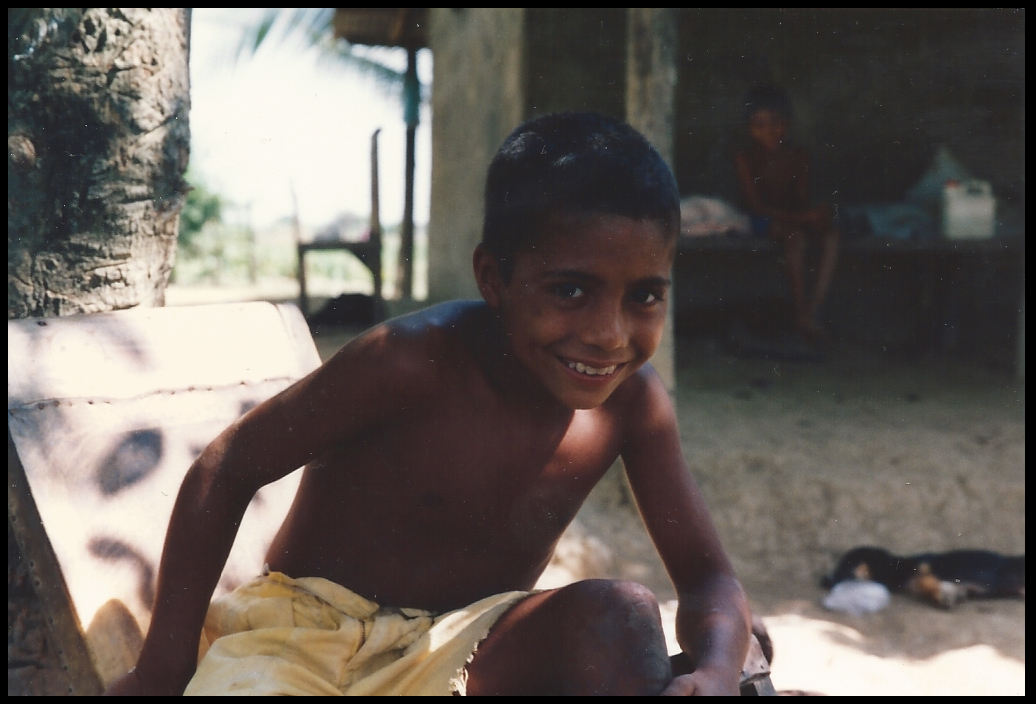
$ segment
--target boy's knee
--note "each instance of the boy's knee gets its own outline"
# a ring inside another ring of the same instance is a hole
[[[579,633],[577,640],[585,646],[584,658],[612,672],[609,676],[617,680],[609,685],[611,693],[658,693],[671,681],[672,675],[656,597],[649,589],[637,583],[623,580],[586,580],[566,587],[578,611],[578,624],[571,624],[571,633]],[[574,650],[584,651],[578,644]]]
[[[603,639],[623,642],[659,640],[664,643],[662,634],[658,600],[649,589],[635,582],[623,580],[586,580],[569,586],[570,594],[582,620]]]
[[[626,580],[592,579],[574,583],[563,589],[572,591],[574,597],[588,606],[592,606],[604,610],[633,608],[637,609],[644,608],[657,611],[658,605],[656,597],[649,589],[638,583]]]

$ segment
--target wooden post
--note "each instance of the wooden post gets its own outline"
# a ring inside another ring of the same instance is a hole
[[[301,228],[297,198],[293,183],[289,181],[293,205],[293,232],[297,255],[297,276],[299,287],[299,307],[304,316],[309,316],[308,305],[308,298],[305,271],[305,249],[302,241]]]
[[[408,47],[408,60],[404,88],[404,117],[407,127],[405,169],[405,194],[403,219],[401,225],[401,240],[397,281],[397,290],[401,299],[412,299],[413,277],[414,222],[414,184],[416,131],[419,121],[420,95],[420,86],[417,75],[417,49]]]
[[[372,269],[374,285],[374,297],[380,300],[382,296],[382,278],[380,253],[381,249],[381,233],[379,193],[378,159],[378,136],[380,132],[380,128],[373,132],[371,140],[371,211],[369,227],[369,233],[370,242],[378,254],[376,258],[376,264]]]
[[[671,8],[629,8],[627,15],[627,66],[626,121],[644,135],[672,168],[674,135],[677,33],[677,12]],[[675,361],[675,347],[673,333],[673,314],[675,298],[671,289],[663,338],[651,361],[670,393],[675,392],[676,384]]]

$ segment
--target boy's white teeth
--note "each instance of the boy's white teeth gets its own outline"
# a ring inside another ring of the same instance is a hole
[[[617,365],[613,365],[603,368],[595,368],[579,362],[568,362],[569,368],[588,375],[608,375],[614,372]]]

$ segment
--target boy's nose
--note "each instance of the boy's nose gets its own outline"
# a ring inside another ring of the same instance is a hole
[[[629,335],[627,322],[622,313],[621,305],[603,303],[596,306],[583,328],[580,340],[585,344],[596,347],[604,351],[611,351],[622,348],[627,345]]]

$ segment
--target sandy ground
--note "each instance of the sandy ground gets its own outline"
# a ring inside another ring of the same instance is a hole
[[[709,502],[716,523],[756,613],[763,617],[775,645],[772,680],[778,690],[799,690],[826,694],[889,695],[1024,694],[1025,604],[1019,600],[971,602],[945,612],[899,595],[879,614],[856,617],[824,610],[819,580],[842,552],[857,545],[876,544],[899,554],[970,547],[1024,554],[1024,385],[1004,373],[935,357],[907,362],[856,349],[834,348],[820,365],[732,359],[711,346],[681,341],[677,400],[685,457]],[[587,577],[631,578],[652,588],[659,597],[671,651],[676,652],[674,636],[675,595],[616,467],[596,489],[563,539],[540,586],[549,588]],[[347,339],[340,331],[317,331],[317,344],[325,355]]]
[[[899,554],[970,547],[1024,554],[1024,386],[1006,375],[936,358],[908,363],[857,350],[834,349],[825,364],[791,364],[731,359],[702,345],[682,344],[677,399],[685,457],[708,499],[715,520],[756,613],[764,617],[775,646],[772,680],[778,690],[802,690],[827,694],[1024,694],[1024,601],[974,601],[947,612],[898,596],[879,614],[857,617],[825,611],[818,581],[843,551],[860,544],[876,544]],[[577,577],[617,576],[641,581],[659,594],[672,652],[675,595],[632,506],[619,471],[597,487],[562,543],[543,585],[555,586]]]

